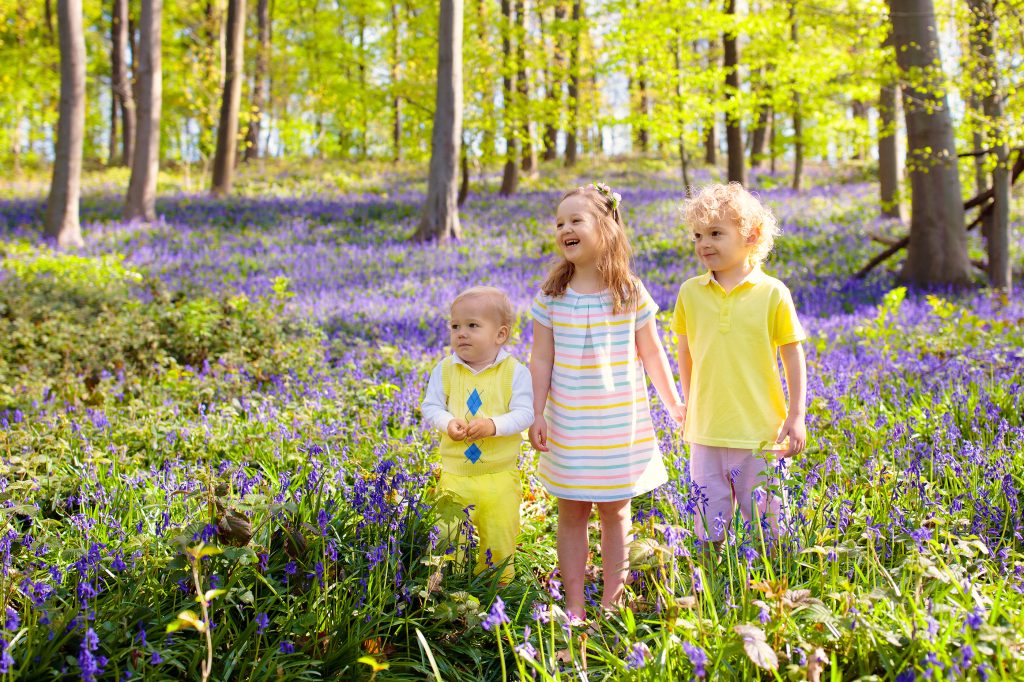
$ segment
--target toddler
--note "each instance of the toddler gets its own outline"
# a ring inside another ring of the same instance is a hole
[[[450,494],[459,505],[470,509],[469,516],[480,538],[475,572],[508,560],[500,580],[506,584],[514,577],[512,560],[520,527],[519,511],[522,493],[518,465],[523,433],[534,421],[533,394],[529,371],[503,348],[514,323],[513,308],[506,294],[495,287],[472,287],[459,294],[450,306],[450,339],[452,354],[433,367],[422,406],[423,420],[441,432],[440,454],[442,470],[439,485],[440,492]]]

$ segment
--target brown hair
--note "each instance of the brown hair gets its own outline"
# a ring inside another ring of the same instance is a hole
[[[613,312],[618,313],[635,307],[639,298],[639,288],[637,280],[631,269],[631,249],[619,208],[612,199],[605,196],[592,186],[586,186],[567,191],[559,201],[559,205],[571,196],[580,195],[586,198],[593,215],[596,219],[597,231],[600,241],[600,254],[597,267],[613,299]],[[542,286],[543,293],[555,297],[564,295],[569,284],[575,273],[575,266],[563,256],[549,272]]]
[[[471,298],[486,298],[489,305],[490,311],[501,325],[508,326],[510,334],[515,321],[515,315],[513,307],[509,298],[503,290],[490,286],[474,286],[460,292],[452,302],[449,311],[460,301]]]

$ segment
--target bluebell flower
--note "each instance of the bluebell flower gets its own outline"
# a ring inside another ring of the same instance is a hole
[[[295,648],[292,642],[285,640],[280,643],[279,649],[281,653],[288,654],[294,653]]]
[[[642,642],[637,642],[632,647],[625,660],[627,670],[634,670],[646,667],[647,658],[652,654],[647,646]]]
[[[262,635],[266,630],[269,624],[269,619],[266,613],[262,612],[256,615],[255,620],[257,626],[257,634]]]
[[[483,629],[489,631],[498,626],[511,622],[505,612],[505,605],[503,601],[500,597],[495,597],[495,600],[490,609],[487,617],[482,621],[481,626]]]

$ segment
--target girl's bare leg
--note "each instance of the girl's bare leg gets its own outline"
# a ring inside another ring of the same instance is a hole
[[[620,605],[628,572],[628,546],[630,541],[631,515],[630,499],[618,501],[597,503],[601,527],[601,542],[604,588],[602,603],[603,609],[615,609]]]
[[[557,547],[559,570],[566,601],[566,611],[570,618],[575,617],[585,620],[584,583],[585,570],[589,551],[588,526],[592,503],[559,498],[558,504]]]

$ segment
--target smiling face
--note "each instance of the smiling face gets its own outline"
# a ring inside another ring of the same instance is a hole
[[[495,308],[491,299],[484,295],[460,297],[452,306],[450,324],[450,341],[453,352],[468,365],[474,369],[480,369],[492,363],[503,345],[508,340],[509,326],[500,322],[500,314]]]
[[[749,260],[757,241],[756,233],[745,238],[741,233],[737,221],[727,215],[712,220],[710,224],[696,227],[690,232],[698,258],[711,272],[728,272],[744,266]]]
[[[556,215],[556,244],[567,261],[579,267],[590,265],[597,261],[602,246],[600,233],[590,200],[584,194],[575,194],[568,197],[559,204]]]

